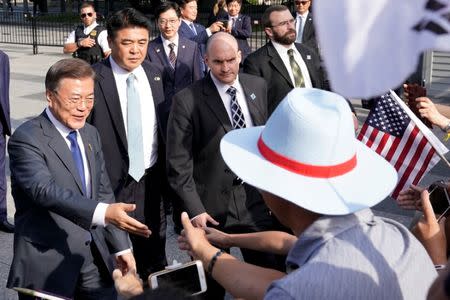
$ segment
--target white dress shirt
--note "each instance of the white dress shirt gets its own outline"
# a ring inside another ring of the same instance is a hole
[[[212,79],[218,91],[221,98],[230,120],[231,124],[232,124],[231,100],[231,96],[228,94],[226,92],[230,86],[236,87],[236,98],[239,105],[243,113],[245,120],[246,128],[253,127],[253,122],[249,110],[245,96],[244,92],[237,76],[235,81],[232,85],[225,84],[221,82],[211,73],[210,74]]]
[[[126,133],[128,134],[127,124],[127,79],[132,72],[136,77],[135,83],[139,96],[141,111],[142,130],[143,136],[144,156],[145,170],[151,167],[156,163],[158,156],[158,151],[157,124],[156,115],[153,97],[149,81],[145,72],[141,65],[131,72],[128,71],[120,67],[111,56],[109,57],[117,89],[119,96],[121,109]]]
[[[301,55],[293,43],[287,49],[285,46],[273,41],[272,42],[277,52],[281,58],[288,72],[290,77],[293,84],[295,83],[293,72],[289,60],[289,56],[287,52],[289,49],[293,49],[294,57],[295,60],[299,66],[301,70],[304,80],[306,88],[312,88],[312,84],[308,70],[306,65]]]
[[[163,43],[164,50],[168,59],[169,59],[170,50],[171,50],[169,46],[172,42],[173,43],[175,44],[174,51],[176,56],[178,57],[178,52],[179,38],[178,33],[177,33],[172,41],[165,39],[161,34],[162,45]]]
[[[103,30],[98,34],[98,38],[97,38],[99,46],[101,47],[103,52],[107,52],[111,50],[108,43],[107,38],[107,30]],[[89,35],[91,32],[98,24],[95,20],[92,24],[87,27],[86,28],[85,26],[83,31],[85,35]],[[75,30],[71,32],[70,33],[65,42],[65,44],[71,43],[75,43]]]

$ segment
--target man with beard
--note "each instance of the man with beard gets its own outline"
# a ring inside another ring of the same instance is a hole
[[[269,115],[273,112],[279,103],[286,95],[290,91],[295,87],[317,88],[322,89],[329,90],[329,88],[322,69],[318,55],[315,51],[301,44],[295,43],[296,37],[295,20],[287,7],[282,5],[273,5],[266,9],[262,17],[262,22],[266,34],[270,41],[262,47],[248,56],[244,63],[244,72],[262,77],[267,81],[268,87],[268,111]]]

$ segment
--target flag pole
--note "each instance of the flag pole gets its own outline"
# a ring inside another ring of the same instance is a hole
[[[447,167],[449,167],[450,169],[450,163],[445,157],[445,156],[438,151],[436,151],[436,152],[442,160],[446,163]]]

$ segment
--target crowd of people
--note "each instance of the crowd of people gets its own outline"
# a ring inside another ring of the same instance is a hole
[[[252,32],[250,17],[241,13],[242,0],[218,1],[207,28],[197,22],[197,0],[177,0],[163,2],[154,12],[160,35],[150,41],[150,20],[134,8],[124,8],[108,17],[105,29],[96,23],[96,13],[92,2],[82,3],[80,13],[81,25],[70,33],[64,45],[64,53],[73,53],[74,58],[62,59],[49,68],[45,80],[47,107],[39,116],[26,122],[14,131],[8,143],[12,192],[16,208],[14,227],[6,221],[6,211],[0,210],[0,229],[14,233],[14,254],[7,286],[37,290],[72,299],[116,299],[118,295],[154,299],[159,297],[184,298],[183,290],[164,296],[147,288],[147,277],[166,267],[166,214],[172,212],[180,249],[202,262],[207,272],[207,291],[198,297],[205,299],[222,299],[227,291],[236,298],[253,299],[365,298],[370,299],[424,299],[439,271],[447,269],[447,248],[444,217],[440,225],[431,207],[426,189],[413,186],[401,193],[398,202],[404,209],[423,209],[424,217],[411,231],[393,220],[375,216],[370,208],[388,197],[397,184],[397,173],[391,165],[356,139],[357,116],[350,102],[332,91],[320,58],[320,46],[316,40],[309,0],[295,0],[296,13],[281,5],[268,6],[261,20],[268,42],[253,52],[247,41]],[[416,99],[419,114],[448,134],[450,130],[449,107],[435,105],[428,97]],[[450,294],[450,278],[444,271],[430,291]],[[230,247],[240,247],[245,263],[229,254]],[[2,120],[3,136],[11,134],[9,124]],[[19,292],[19,299],[33,299],[29,294]]]

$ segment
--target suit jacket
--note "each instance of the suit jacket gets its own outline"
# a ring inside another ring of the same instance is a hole
[[[206,43],[209,37],[208,36],[205,26],[202,25],[198,23],[194,23],[194,26],[197,34],[195,34],[192,30],[186,23],[187,22],[182,21],[178,31],[179,36],[182,37],[186,38],[197,43],[199,47],[201,59],[203,61],[205,53],[206,53]]]
[[[9,57],[4,52],[0,50],[0,109],[1,107],[0,115],[0,119],[2,130],[0,130],[0,134],[7,135],[11,135],[10,112],[9,94],[10,74],[10,70]]]
[[[270,115],[281,101],[294,87],[287,70],[281,58],[270,40],[268,43],[251,54],[247,58],[244,62],[244,72],[250,74],[256,75],[264,78],[268,85],[268,111]],[[295,44],[303,59],[307,67],[312,83],[312,87],[328,90],[329,89],[318,55],[312,49],[301,44]]]
[[[90,250],[89,242],[91,235],[107,266],[111,267],[110,254],[130,248],[127,234],[111,225],[102,228],[98,226],[93,229],[91,225],[94,212],[98,202],[110,203],[114,202],[114,197],[106,171],[99,134],[93,126],[86,124],[79,132],[83,140],[91,177],[92,197],[88,198],[84,195],[81,180],[68,145],[44,112],[39,116],[25,123],[16,130],[10,139],[8,147],[10,159],[12,190],[16,208],[15,218],[14,255],[7,286],[39,289],[70,297],[75,289],[86,252]]]
[[[315,33],[315,29],[313,21],[313,16],[311,12],[309,12],[306,19],[303,31],[302,40],[302,44],[307,46],[313,49],[319,54],[319,49]]]
[[[175,69],[171,67],[170,63],[165,51],[162,39],[159,35],[158,37],[150,42],[148,46],[147,58],[152,62],[160,66],[163,70],[163,78],[165,101],[165,109],[162,113],[162,119],[163,131],[165,134],[167,121],[170,110],[173,95],[194,82],[202,78],[203,72],[201,68],[200,57],[198,46],[196,43],[188,39],[179,36],[179,41],[177,57]]]
[[[247,40],[247,39],[251,37],[252,33],[251,19],[249,16],[239,14],[236,19],[234,25],[232,28],[231,33],[236,39],[238,43],[238,47],[242,54],[242,61],[244,61],[247,56],[252,52]]]
[[[180,199],[182,204],[191,217],[207,212],[222,225],[226,223],[229,202],[232,197],[233,181],[236,177],[226,165],[221,156],[219,148],[221,138],[229,131],[233,129],[228,115],[218,92],[209,74],[206,77],[176,94],[173,99],[173,104],[169,118],[168,127],[167,152],[166,160],[169,183]],[[265,124],[267,118],[266,99],[266,83],[260,78],[245,74],[239,74],[239,80],[243,88],[254,125],[257,126]],[[252,199],[246,198],[247,204],[250,210],[254,202],[262,199]]]
[[[101,137],[105,159],[108,162],[106,166],[113,190],[116,195],[121,191],[127,177],[129,166],[128,147],[123,115],[121,110],[120,101],[114,77],[109,59],[107,59],[92,66],[97,74],[94,91],[95,93],[95,104],[88,119],[88,121],[98,129]],[[149,81],[152,92],[159,132],[159,138],[163,137],[162,133],[163,127],[162,122],[164,113],[169,108],[165,107],[162,78],[162,72],[156,64],[145,61],[142,64]],[[162,140],[160,140],[158,145],[162,146]],[[144,201],[144,199],[139,200]]]

